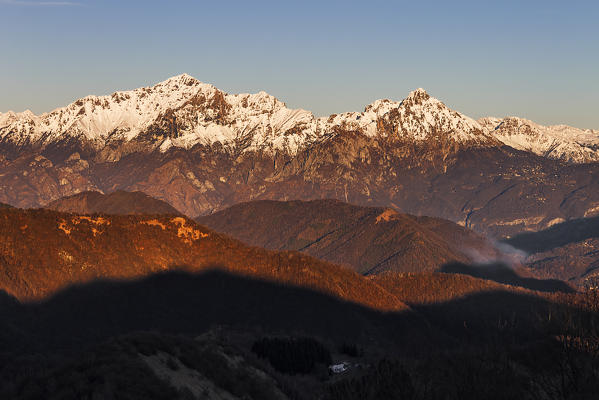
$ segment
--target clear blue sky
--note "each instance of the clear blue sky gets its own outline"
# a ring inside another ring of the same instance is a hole
[[[39,114],[89,94],[109,94],[116,90],[146,86],[184,72],[231,93],[265,90],[292,106],[308,109],[319,115],[360,109],[377,98],[403,99],[411,89],[422,87],[454,108],[473,117],[517,115],[546,124],[565,123],[584,128],[599,129],[599,1],[331,1],[150,1],[76,0],[72,2],[0,0],[0,111],[30,109]]]

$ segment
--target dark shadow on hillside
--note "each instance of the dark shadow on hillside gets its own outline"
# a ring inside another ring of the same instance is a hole
[[[32,304],[19,304],[5,294],[0,304],[0,330],[0,353],[76,351],[115,336],[140,331],[152,331],[171,334],[197,335],[218,326],[251,333],[303,335],[322,338],[339,343],[350,342],[382,349],[390,355],[396,353],[404,354],[451,347],[463,341],[461,329],[451,333],[443,326],[448,315],[453,315],[460,324],[467,320],[482,327],[476,334],[480,341],[487,334],[492,335],[499,320],[506,314],[512,314],[523,310],[521,328],[523,333],[536,330],[531,309],[541,315],[555,304],[538,297],[503,291],[482,292],[454,301],[428,306],[416,306],[419,312],[384,313],[307,289],[288,286],[213,270],[199,274],[176,272],[164,273],[133,281],[100,281],[67,288],[48,300]]]
[[[460,263],[450,263],[441,267],[440,272],[453,273],[469,275],[476,278],[491,280],[496,282],[538,291],[551,293],[556,292],[572,293],[576,291],[565,282],[553,279],[544,280],[519,276],[512,268],[504,264],[499,263],[480,265],[468,265]]]
[[[174,334],[198,335],[216,326],[222,326],[240,330],[299,334],[330,339],[340,343],[348,341],[358,343],[375,342],[382,347],[393,346],[393,342],[401,337],[403,347],[407,348],[429,341],[425,321],[414,313],[408,312],[399,315],[380,312],[312,290],[284,285],[231,274],[220,270],[213,270],[198,274],[170,272],[130,281],[99,281],[67,288],[50,298],[39,303],[20,304],[16,307],[2,307],[2,303],[12,304],[9,299],[0,303],[0,314],[9,313],[3,321],[8,325],[18,326],[22,332],[9,347],[17,344],[24,349],[78,349],[114,336],[137,331],[153,331]]]
[[[139,338],[140,332],[153,332],[159,338],[163,335],[175,335],[189,340],[209,331],[225,335],[242,333],[249,343],[266,336],[314,337],[333,349],[344,343],[353,343],[371,355],[393,358],[400,357],[434,361],[441,354],[469,356],[474,351],[484,352],[491,348],[506,354],[512,351],[528,360],[521,361],[530,368],[543,369],[561,348],[555,337],[563,331],[566,319],[561,316],[573,315],[596,325],[596,316],[533,294],[499,290],[482,291],[448,301],[434,304],[413,304],[411,311],[384,313],[314,291],[231,274],[218,269],[197,274],[170,272],[130,281],[99,281],[67,288],[53,297],[38,303],[18,303],[8,295],[0,293],[0,362],[9,367],[0,370],[0,381],[9,381],[15,376],[39,375],[39,382],[45,382],[44,371],[63,371],[67,374],[79,374],[78,365],[70,362],[96,346],[109,340],[131,334]],[[105,352],[96,352],[86,370],[96,380],[96,357],[105,358]],[[125,360],[110,364],[110,372],[122,368]],[[455,367],[443,364],[441,370]]]
[[[595,237],[599,237],[599,216],[597,217],[577,219],[557,224],[543,231],[522,233],[511,238],[503,240],[503,242],[528,253],[538,253],[546,251],[572,243],[578,242]]]

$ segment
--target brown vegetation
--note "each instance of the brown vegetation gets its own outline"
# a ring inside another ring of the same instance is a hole
[[[312,288],[379,309],[404,309],[405,305],[379,286],[349,270],[296,252],[275,252],[245,245],[235,240],[201,226],[191,220],[174,216],[121,216],[111,215],[80,216],[45,210],[27,210],[7,209],[0,212],[0,288],[22,300],[41,299],[69,285],[100,279],[128,279],[141,277],[158,272],[183,268],[194,271],[217,267],[233,272],[302,287]]]
[[[264,200],[238,204],[227,209],[204,217],[200,217],[196,220],[214,229],[228,234],[250,244],[276,250],[297,250],[334,263],[346,265],[363,274],[375,274],[387,271],[414,272],[437,270],[444,264],[457,261],[466,263],[479,261],[485,258],[492,260],[500,257],[500,252],[482,236],[449,221],[436,218],[414,216],[400,213],[392,209],[379,207],[361,207],[334,200],[295,201],[281,202]]]

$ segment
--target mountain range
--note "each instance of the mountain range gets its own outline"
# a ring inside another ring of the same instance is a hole
[[[29,112],[0,114],[0,201],[19,207],[42,207],[60,198],[86,191],[112,192],[117,190],[140,191],[168,203],[190,217],[205,215],[243,201],[333,198],[361,205],[392,207],[400,212],[444,218],[493,236],[509,236],[528,230],[539,230],[567,220],[599,215],[599,132],[562,126],[544,127],[522,118],[484,118],[477,121],[447,107],[420,88],[401,101],[377,100],[363,110],[318,118],[308,111],[288,109],[284,103],[266,93],[231,95],[186,75],[177,76],[151,87],[115,93],[109,96],[88,96],[65,107],[37,116]]]
[[[399,136],[412,141],[443,140],[463,145],[485,146],[503,144],[547,157],[578,163],[599,160],[599,131],[578,129],[563,125],[545,127],[521,118],[483,118],[477,121],[450,109],[420,88],[412,92],[401,102],[382,99],[367,105],[363,112],[349,112],[318,118],[308,111],[300,109],[289,109],[283,102],[264,92],[253,94],[227,94],[184,73],[151,87],[115,93],[109,96],[87,96],[65,107],[38,116],[28,111],[21,113],[8,112],[0,115],[0,136],[4,143],[39,148],[70,140],[78,141],[82,147],[101,151],[111,144],[119,147],[128,142],[147,145],[144,150],[160,149],[163,153],[173,147],[190,148],[197,144],[211,145],[217,142],[233,151],[278,150],[293,154],[313,143],[325,141],[335,134],[336,130],[360,131],[368,136]],[[107,161],[116,161],[129,152],[141,151],[141,147],[132,146],[99,158]]]
[[[0,397],[10,399],[120,398],[229,399],[340,399],[420,398],[443,399],[510,398],[530,399],[591,398],[597,393],[597,297],[594,291],[578,292],[564,282],[526,277],[509,268],[486,262],[505,256],[506,249],[520,249],[538,276],[590,277],[594,267],[581,265],[594,258],[592,246],[597,235],[596,216],[556,223],[546,230],[519,233],[497,242],[446,219],[405,214],[387,206],[358,206],[334,200],[249,201],[191,220],[163,201],[140,192],[84,191],[50,202],[47,209],[0,208]],[[579,266],[560,265],[562,254],[575,257],[570,246],[587,253]],[[143,157],[128,166],[144,168]],[[239,237],[244,243],[205,226]]]

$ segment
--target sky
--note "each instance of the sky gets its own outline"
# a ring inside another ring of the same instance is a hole
[[[31,110],[38,114],[66,105],[89,94],[102,95],[154,84],[184,72],[229,93],[266,91],[295,108],[307,109],[319,116],[348,111],[359,111],[378,98],[402,99],[419,86],[454,109],[475,118],[486,116],[520,116],[544,124],[566,124],[582,128],[599,129],[599,1],[484,1],[238,1],[116,1],[110,0],[36,1],[0,0],[0,112]]]

